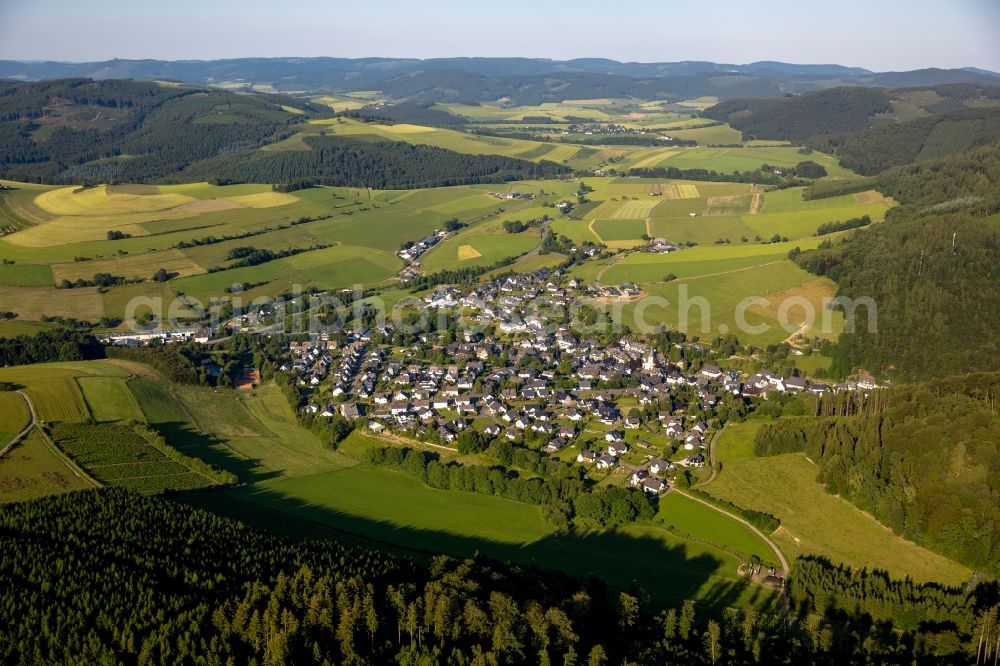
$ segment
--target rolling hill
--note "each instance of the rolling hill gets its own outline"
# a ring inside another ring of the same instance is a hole
[[[304,121],[330,111],[305,100],[273,95],[239,94],[220,90],[132,81],[71,79],[32,83],[0,82],[0,175],[13,180],[53,183],[180,182],[224,179],[271,183],[308,179],[355,186],[405,187],[476,182],[493,182],[550,175],[567,171],[566,167],[493,156],[461,155],[448,150],[388,141],[373,142],[360,139],[312,137],[301,153],[257,151],[264,147],[292,136]]]

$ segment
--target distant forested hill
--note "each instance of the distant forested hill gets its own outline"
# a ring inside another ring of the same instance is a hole
[[[294,124],[321,109],[311,103],[278,96],[258,96],[132,81],[95,81],[77,79],[34,83],[0,82],[0,173],[13,180],[74,180],[135,181],[159,178],[177,172],[198,161],[223,154],[259,147],[288,134]],[[285,107],[305,112],[291,114]]]
[[[793,64],[769,61],[743,64],[696,61],[670,62],[620,62],[604,58],[582,58],[562,61],[539,58],[363,58],[355,59],[320,57],[316,58],[244,58],[202,61],[114,60],[84,63],[0,61],[0,77],[28,80],[79,77],[184,81],[203,85],[224,83],[248,91],[265,84],[276,90],[324,92],[378,90],[394,98],[424,101],[494,101],[505,98],[519,104],[589,98],[628,97],[643,99],[673,99],[711,95],[723,100],[744,97],[775,97],[845,85],[870,87],[929,86],[945,83],[998,84],[1000,76],[974,69],[924,69],[905,72],[876,73],[860,68],[829,64]]]
[[[1000,143],[963,154],[890,170],[877,177],[878,187],[904,204],[888,214],[886,222],[853,234],[827,248],[802,253],[796,260],[810,271],[832,278],[839,286],[839,294],[852,298],[872,297],[878,306],[877,329],[869,330],[862,307],[856,333],[843,335],[836,347],[833,373],[840,376],[857,367],[910,378],[926,378],[984,370],[1000,371],[1000,185]]]
[[[369,122],[376,121],[387,121],[397,123],[407,123],[433,127],[453,127],[465,125],[469,122],[462,116],[450,113],[436,108],[431,104],[426,103],[405,102],[397,104],[378,106],[368,106],[358,109],[341,112],[339,115]]]
[[[839,157],[841,165],[865,175],[876,174],[888,168],[957,153],[1000,140],[1000,107],[960,109],[896,124],[878,126],[856,133],[814,137],[809,142],[810,147]]]
[[[281,183],[303,180],[316,180],[324,184],[393,189],[499,182],[550,177],[569,172],[569,168],[549,161],[535,162],[494,155],[472,155],[459,153],[436,147],[388,141],[377,141],[331,136],[311,136],[304,139],[310,150],[286,151],[254,151],[225,156],[198,164],[185,171],[184,178],[191,180],[218,178],[240,181]]]
[[[258,151],[261,147],[292,135],[301,121],[330,109],[301,100],[272,95],[243,94],[133,81],[95,81],[78,79],[35,83],[0,82],[0,175],[15,180],[50,182],[177,182],[219,179],[268,183],[309,180],[341,185],[402,188],[503,181],[546,177],[567,172],[568,168],[548,162],[537,163],[505,157],[468,155],[441,149],[396,142],[314,136],[306,138],[310,151]],[[406,104],[386,108],[391,120],[441,117],[441,121],[461,118],[420,105]]]
[[[724,122],[742,131],[745,139],[805,140],[813,135],[856,131],[868,128],[871,116],[891,111],[891,100],[884,90],[865,88],[836,88],[829,90],[779,99],[739,99],[721,103],[705,110],[701,115]]]

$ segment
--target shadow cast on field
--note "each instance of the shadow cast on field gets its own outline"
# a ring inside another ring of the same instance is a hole
[[[624,530],[608,530],[552,534],[531,543],[509,543],[434,530],[425,530],[343,513],[272,489],[243,487],[192,492],[173,499],[236,519],[284,536],[303,539],[330,539],[342,543],[381,550],[423,561],[440,552],[463,558],[481,554],[499,560],[561,572],[579,577],[595,576],[618,591],[641,587],[657,606],[676,606],[686,599],[695,599],[704,604],[718,607],[739,606],[749,601],[764,610],[774,603],[773,593],[746,581],[732,579],[731,562],[703,552],[690,552],[685,543],[670,543],[659,538]]]
[[[228,447],[225,439],[201,432],[185,421],[158,422],[154,426],[172,447],[187,455],[198,458],[214,467],[232,472],[237,476],[241,483],[253,484],[280,476],[281,471],[268,471],[261,468],[258,460],[240,455]]]

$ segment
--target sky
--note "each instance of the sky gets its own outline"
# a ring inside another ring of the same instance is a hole
[[[632,0],[626,3],[589,0],[506,0],[502,2],[411,0],[168,0],[0,0],[0,59],[86,61],[112,59],[206,59],[279,56],[392,57],[511,56],[554,58],[601,57],[625,61],[657,62],[699,60],[738,64],[768,59],[799,63],[835,63],[880,71],[974,66],[1000,72],[1000,0],[711,0]]]

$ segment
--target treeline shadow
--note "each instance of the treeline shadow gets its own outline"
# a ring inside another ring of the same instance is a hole
[[[280,476],[280,471],[267,471],[262,468],[258,459],[241,456],[227,446],[227,442],[223,439],[200,431],[187,421],[159,422],[153,425],[172,447],[185,454],[199,459],[217,468],[229,471],[236,475],[241,483],[252,484]]]
[[[744,580],[734,580],[735,568],[732,561],[701,552],[691,552],[683,543],[673,544],[654,537],[618,530],[554,533],[532,543],[510,543],[435,530],[426,530],[340,512],[270,488],[240,487],[192,492],[173,499],[236,519],[283,536],[298,539],[329,539],[345,544],[380,550],[421,561],[442,553],[463,558],[481,554],[496,560],[560,572],[581,578],[595,576],[615,590],[643,589],[657,607],[678,606],[687,598],[714,607],[734,607],[749,603],[763,609],[775,606],[778,600],[774,591]]]

